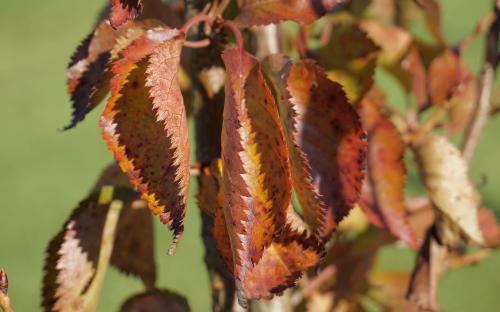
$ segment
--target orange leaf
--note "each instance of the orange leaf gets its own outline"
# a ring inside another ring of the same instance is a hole
[[[255,25],[262,25],[276,23],[285,20],[292,20],[304,24],[311,23],[325,14],[329,10],[341,1],[335,0],[289,0],[285,1],[275,0],[243,0],[241,3],[239,13],[234,21],[241,27],[247,27]]]
[[[249,270],[261,259],[264,248],[271,244],[273,235],[281,230],[285,223],[287,210],[291,199],[291,181],[285,140],[279,119],[278,112],[271,93],[265,83],[257,60],[245,51],[238,48],[226,48],[222,55],[227,70],[226,97],[223,116],[222,147],[224,198],[224,207],[234,258],[237,287],[241,289]]]
[[[103,130],[103,136],[123,171],[128,174],[132,185],[136,187],[154,214],[160,214],[160,219],[173,231],[174,239],[168,254],[173,253],[182,234],[189,181],[189,153],[188,132],[184,106],[177,75],[184,35],[177,30],[163,29],[149,30],[145,35],[132,43],[123,53],[124,58],[115,62],[112,69],[115,75],[111,82],[111,96],[101,118],[100,124]],[[146,60],[149,56],[149,66]]]
[[[340,85],[328,79],[322,69],[311,60],[304,60],[294,64],[290,69],[287,80],[287,89],[290,95],[290,100],[297,115],[295,119],[298,136],[297,144],[303,151],[311,168],[311,174],[316,191],[327,206],[326,230],[330,231],[335,229],[338,223],[347,215],[354,204],[358,201],[365,173],[365,161],[367,150],[366,135],[362,128],[358,115],[347,99]]]
[[[313,178],[311,175],[311,167],[305,154],[298,145],[300,139],[300,135],[297,128],[297,113],[288,90],[288,78],[293,65],[289,59],[283,55],[271,55],[264,62],[264,69],[268,78],[272,83],[276,96],[282,125],[285,131],[285,137],[287,142],[289,155],[291,166],[291,174],[295,191],[303,212],[305,221],[310,227],[312,231],[322,235],[325,231],[326,216],[328,207],[320,198],[313,184]]]
[[[109,17],[110,22],[112,27],[116,28],[128,21],[136,18],[141,12],[143,7],[142,6],[141,0],[111,0],[111,9]]]
[[[403,158],[406,147],[400,135],[394,125],[387,119],[381,118],[369,133],[368,179],[369,186],[366,187],[361,204],[371,222],[375,225],[384,228],[413,248],[418,246],[415,236],[410,226],[404,200],[404,193],[406,181],[406,169]]]

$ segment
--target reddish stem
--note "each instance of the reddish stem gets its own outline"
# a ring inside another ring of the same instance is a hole
[[[211,25],[213,22],[213,18],[209,16],[201,14],[193,17],[186,22],[181,29],[181,31],[185,34],[187,34],[189,31],[191,27],[200,23],[205,22]]]
[[[211,42],[210,39],[206,38],[198,41],[185,41],[184,43],[184,47],[193,48],[204,48],[209,46]]]
[[[223,25],[223,27],[230,29],[234,36],[237,48],[241,50],[243,50],[243,41],[241,32],[238,27],[234,22],[230,21],[224,21],[222,25]]]

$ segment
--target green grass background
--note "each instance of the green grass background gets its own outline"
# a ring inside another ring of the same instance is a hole
[[[102,169],[112,160],[100,138],[97,122],[97,111],[75,130],[59,134],[56,129],[66,124],[70,115],[69,102],[65,87],[65,67],[73,50],[91,28],[104,0],[53,0],[49,1],[29,0],[1,0],[0,9],[0,254],[0,266],[6,269],[10,277],[10,294],[17,311],[39,311],[42,268],[46,244],[59,229],[77,202],[84,197]],[[159,266],[159,284],[186,295],[194,311],[209,311],[208,277],[204,269],[198,211],[192,199],[187,215],[186,233],[175,256],[167,257],[166,252],[170,242],[170,234],[156,222],[157,262]],[[462,269],[447,275],[443,280],[440,292],[440,302],[447,311],[500,311],[500,255],[498,252],[479,266]],[[481,189],[485,206],[500,210],[500,148],[499,143],[500,117],[489,123],[472,166],[472,176],[476,182],[487,176],[487,184]],[[472,29],[479,17],[487,11],[491,1],[444,0],[445,34],[451,41],[457,40]],[[134,279],[122,276],[112,269],[108,274],[98,311],[116,311],[126,296],[141,289],[141,284]],[[407,269],[413,265],[414,255],[409,251],[387,248],[382,254],[380,267],[391,269]],[[471,49],[466,58],[475,69],[481,65],[483,41],[479,41]],[[393,87],[394,82],[382,74],[377,78],[392,90],[390,99],[399,102],[402,98]]]

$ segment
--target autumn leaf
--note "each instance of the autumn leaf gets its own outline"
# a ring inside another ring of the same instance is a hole
[[[441,7],[438,0],[415,0],[423,10],[429,30],[438,42],[443,45],[446,45],[446,41],[442,32]]]
[[[430,198],[437,209],[466,235],[469,239],[478,244],[483,244],[483,237],[479,227],[478,218],[478,211],[480,198],[478,193],[474,186],[470,181],[467,171],[467,165],[458,149],[444,137],[430,133],[429,135],[417,142],[414,149],[424,183]]]
[[[340,85],[329,80],[321,68],[313,60],[304,60],[291,64],[285,65],[281,78],[286,81],[286,91],[282,89],[279,94],[280,113],[286,127],[292,164],[292,171],[294,175],[294,185],[305,215],[309,215],[305,220],[314,226],[321,225],[324,208],[318,207],[318,202],[314,198],[314,191],[326,207],[327,213],[325,227],[326,233],[334,230],[339,222],[347,215],[359,198],[360,192],[364,177],[365,159],[367,151],[366,136],[356,112],[348,101]],[[301,179],[308,179],[308,174],[312,178],[311,182]],[[308,184],[312,184],[315,190],[310,190]]]
[[[305,270],[317,264],[323,255],[322,246],[314,235],[296,232],[287,223],[287,212],[290,206],[291,194],[291,180],[286,143],[277,108],[272,95],[264,80],[258,61],[241,48],[226,48],[222,56],[227,69],[226,95],[222,139],[222,148],[224,212],[234,260],[234,271],[240,302],[244,303],[246,299],[271,298],[273,294],[280,293],[285,289],[293,285]]]
[[[81,202],[79,206],[72,214],[60,232],[54,238],[49,245],[45,262],[45,275],[43,281],[43,306],[46,311],[85,311],[95,309],[108,263],[112,255],[120,212],[125,203],[130,203],[137,195],[132,190],[121,188],[115,190],[112,189],[91,194],[86,200]],[[129,232],[121,233],[122,239],[128,239]]]
[[[154,289],[146,292],[137,294],[132,296],[125,301],[120,309],[121,312],[154,312],[158,311],[181,312],[187,312],[191,311],[188,304],[187,300],[183,297],[175,293],[165,290]]]
[[[480,208],[478,212],[479,224],[482,234],[488,247],[500,247],[500,225],[495,214],[493,210],[488,209],[484,208]]]
[[[110,264],[122,272],[139,277],[147,288],[150,289],[154,287],[156,279],[156,265],[154,259],[154,229],[151,215],[146,203],[144,201],[137,199],[126,204],[120,216],[117,227],[113,253],[110,260]]]
[[[406,168],[403,159],[406,146],[394,125],[387,119],[381,118],[377,123],[369,132],[368,177],[367,185],[363,194],[361,205],[367,214],[370,221],[375,225],[384,228],[413,248],[417,248],[418,244],[409,222],[404,200],[405,196],[406,174]]]
[[[273,24],[285,20],[292,20],[302,24],[307,24],[312,22],[324,15],[328,11],[341,1],[335,0],[289,0],[285,1],[273,0],[242,0],[240,6],[239,13],[234,21],[241,27],[247,27],[257,25]]]
[[[113,28],[116,28],[128,21],[136,18],[141,12],[143,7],[141,0],[111,0],[111,8],[109,18],[110,23]]]
[[[451,51],[447,50],[435,58],[430,65],[429,72],[429,91],[432,104],[442,104],[450,99],[454,94],[460,82],[459,60]]]
[[[330,79],[341,84],[345,90],[349,100],[353,103],[358,102],[370,89],[373,84],[373,78],[375,71],[379,49],[367,35],[357,24],[340,23],[333,26],[333,30],[327,45],[312,51],[312,55],[327,72]]]
[[[384,25],[383,23],[372,20],[368,20],[360,22],[360,27],[376,45],[381,48],[380,55],[380,62],[383,64],[392,64],[400,60],[404,54],[408,51],[413,39],[410,33],[402,28],[395,26]]]
[[[168,254],[173,253],[182,234],[189,181],[189,149],[187,124],[184,105],[178,81],[179,61],[184,35],[177,30],[159,29],[150,30],[143,36],[133,42],[123,53],[123,58],[113,64],[112,70],[115,75],[111,82],[111,96],[102,115],[100,123],[104,138],[123,171],[127,173],[133,186],[137,188],[153,213],[159,215],[161,220],[173,231],[174,239]]]
[[[263,250],[271,244],[273,237],[285,225],[286,214],[291,198],[291,182],[286,145],[277,110],[271,92],[265,83],[257,59],[239,48],[226,48],[222,55],[227,70],[226,97],[224,108],[222,139],[223,182],[224,188],[224,209],[229,231],[235,264],[235,273],[238,288],[242,287],[249,271],[262,257]]]
[[[77,123],[83,120],[87,114],[103,100],[109,89],[109,81],[110,77],[107,73],[107,68],[110,57],[110,52],[120,34],[112,29],[107,22],[101,22],[93,33],[88,36],[81,44],[74,53],[68,66],[67,78],[68,92],[71,96],[71,100],[73,109],[71,122],[62,129],[67,130],[75,127]]]
[[[320,197],[313,184],[313,179],[309,162],[305,154],[298,145],[300,139],[296,119],[298,114],[295,108],[288,90],[288,78],[293,65],[289,59],[283,55],[270,55],[264,62],[264,69],[268,78],[272,83],[277,101],[281,121],[285,134],[291,166],[291,174],[294,188],[301,206],[304,216],[305,221],[310,227],[311,231],[323,235],[325,231],[325,225],[328,206],[320,199]]]

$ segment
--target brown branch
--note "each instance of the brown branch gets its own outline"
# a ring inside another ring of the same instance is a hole
[[[468,128],[462,147],[463,158],[468,162],[470,162],[477,147],[479,139],[486,124],[490,116],[492,91],[494,83],[494,69],[492,64],[487,63],[484,67],[481,77],[481,81],[480,94],[474,116]]]
[[[456,269],[468,266],[475,265],[479,264],[481,262],[492,254],[492,250],[488,249],[482,249],[474,253],[458,257],[452,257],[449,261],[449,267],[453,269]]]

